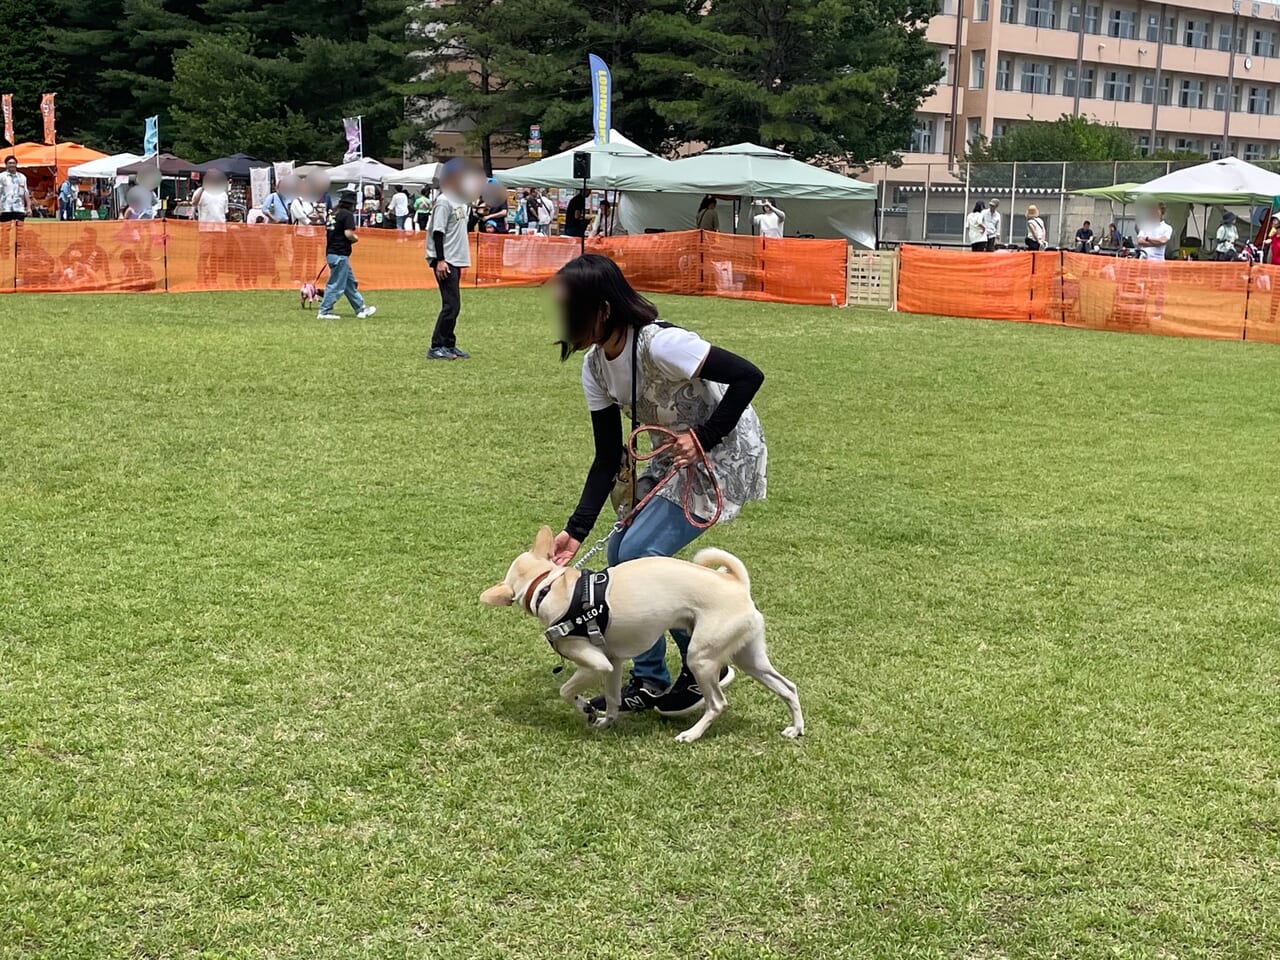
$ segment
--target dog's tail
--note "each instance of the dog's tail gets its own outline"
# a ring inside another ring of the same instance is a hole
[[[718,570],[739,581],[750,593],[750,579],[745,566],[738,558],[724,550],[713,548],[708,548],[699,551],[693,558],[693,562],[698,565]]]

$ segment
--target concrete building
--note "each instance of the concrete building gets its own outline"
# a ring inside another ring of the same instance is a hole
[[[945,74],[935,93],[923,101],[905,163],[937,163],[963,156],[968,141],[980,135],[996,140],[1019,119],[1053,120],[1064,114],[1082,114],[1130,130],[1142,154],[1164,149],[1193,151],[1214,158],[1230,154],[1252,161],[1280,157],[1280,3],[1255,0],[1182,0],[1172,3],[1143,3],[1136,0],[944,0],[943,11],[927,24],[927,39],[936,46]]]

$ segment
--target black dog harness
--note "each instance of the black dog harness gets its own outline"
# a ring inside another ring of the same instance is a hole
[[[554,651],[558,642],[569,637],[583,637],[599,648],[604,649],[604,632],[608,626],[610,615],[607,600],[610,573],[607,569],[597,572],[583,570],[574,588],[566,613],[546,630],[543,634]]]

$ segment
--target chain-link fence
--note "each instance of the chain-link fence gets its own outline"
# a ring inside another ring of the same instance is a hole
[[[1121,199],[1082,196],[1074,191],[1120,184],[1140,184],[1201,161],[1132,161],[1064,163],[1010,163],[908,164],[898,167],[875,166],[869,174],[877,186],[877,233],[882,244],[927,243],[943,247],[965,245],[965,218],[977,204],[997,199],[1001,216],[1001,243],[1021,245],[1026,234],[1026,210],[1033,204],[1045,224],[1049,246],[1072,246],[1077,229],[1088,220],[1095,235],[1101,237],[1113,222],[1123,237],[1134,233],[1134,205]],[[1280,160],[1256,164],[1280,173]],[[1248,215],[1247,208],[1235,212]]]

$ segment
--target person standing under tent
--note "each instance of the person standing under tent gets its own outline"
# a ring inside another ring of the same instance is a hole
[[[427,356],[431,360],[468,359],[470,355],[457,347],[455,331],[460,309],[460,283],[463,270],[471,266],[468,224],[470,207],[465,162],[458,157],[445,162],[441,172],[441,191],[433,202],[426,241],[426,254],[428,263],[434,272],[441,295],[441,309],[438,315]]]
[[[544,236],[549,235],[551,223],[555,215],[555,206],[550,199],[544,196],[535,189],[529,191],[529,198],[527,203],[529,220],[531,224],[536,224],[537,232]]]
[[[390,206],[391,212],[395,219],[395,225],[397,230],[402,232],[410,229],[411,200],[404,186],[397,186],[391,200]]]
[[[976,201],[972,212],[966,216],[966,240],[972,252],[985,252],[987,248],[987,243],[984,212],[984,204],[980,201]]]
[[[566,205],[565,218],[564,236],[579,238],[584,236],[587,229],[587,215],[586,208],[589,191],[585,189],[579,189]]]
[[[319,310],[318,320],[338,320],[338,316],[333,312],[339,297],[345,295],[360,320],[372,317],[377,308],[366,304],[358,289],[358,283],[350,265],[350,258],[354,244],[358,242],[354,212],[357,196],[353,190],[344,190],[340,193],[338,205],[328,219],[326,237],[326,261],[330,270]]]
[[[16,157],[8,156],[4,163],[4,172],[0,174],[0,222],[22,222],[32,213],[32,200],[26,176],[19,172]]]
[[[1137,244],[1140,256],[1146,260],[1161,262],[1166,261],[1166,247],[1172,238],[1173,228],[1165,221],[1166,205],[1160,201],[1153,212],[1156,222],[1149,223],[1140,229],[1137,238]]]
[[[76,184],[68,177],[60,186],[58,192],[58,219],[62,221],[73,221],[75,217],[77,191]]]
[[[1239,237],[1235,214],[1230,211],[1225,211],[1222,216],[1221,223],[1216,232],[1215,259],[1221,261],[1234,261],[1239,259],[1238,243]]]
[[[205,172],[201,185],[192,196],[192,203],[198,223],[197,277],[200,284],[216,283],[221,272],[229,267],[226,239],[226,224],[229,208],[227,177],[215,168]]]
[[[597,213],[592,220],[586,234],[587,238],[607,237],[613,234],[612,206],[609,200],[601,199]]]
[[[762,212],[756,215],[753,219],[757,231],[761,237],[770,238],[783,238],[786,214],[774,204],[772,200],[766,199],[763,203]]]
[[[716,197],[707,194],[699,204],[695,222],[695,228],[701,231],[714,232],[719,232],[719,222]]]
[[[987,207],[983,214],[986,243],[986,250],[990,252],[995,250],[1001,235],[1001,215],[999,211],[999,199],[992,198],[988,202]]]
[[[416,231],[426,232],[429,220],[431,207],[431,200],[428,186],[423,186],[418,196],[414,198],[413,204]]]

